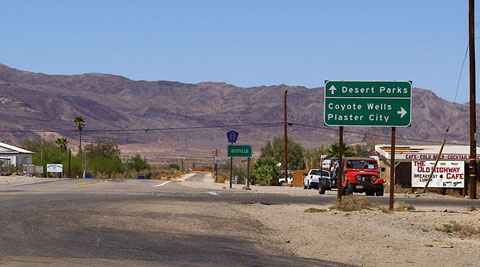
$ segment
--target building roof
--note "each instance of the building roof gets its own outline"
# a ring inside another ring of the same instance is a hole
[[[4,143],[0,142],[0,153],[13,154],[23,153],[26,154],[34,154],[34,152],[11,145]]]
[[[395,148],[395,160],[435,160],[438,156],[441,146],[425,145],[396,145]],[[445,145],[441,157],[442,160],[462,160],[464,161],[469,160],[470,148],[469,146],[455,145]],[[391,145],[376,145],[375,150],[381,157],[385,158],[390,159],[391,153]],[[477,147],[477,159],[480,159],[480,147]]]

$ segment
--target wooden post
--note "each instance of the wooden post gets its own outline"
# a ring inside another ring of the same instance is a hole
[[[287,154],[288,156],[287,149],[287,141],[288,143],[287,136],[287,94],[288,90],[285,90],[284,95],[284,163],[285,179],[285,183],[287,183],[288,171],[288,165],[287,161],[288,159]]]
[[[476,185],[477,177],[476,154],[476,142],[475,138],[476,128],[476,98],[475,85],[476,81],[475,77],[475,50],[474,11],[474,0],[470,0],[469,3],[469,54],[470,76],[470,156],[469,167],[470,171],[469,188],[469,193],[470,199],[476,199]]]
[[[340,126],[339,129],[339,165],[337,171],[338,175],[337,188],[337,200],[340,201],[342,200],[342,193],[343,187],[342,189],[343,182],[342,184],[343,170],[343,135],[344,133],[343,126]]]
[[[394,203],[394,188],[395,178],[394,180],[395,172],[395,136],[396,128],[392,126],[391,135],[391,148],[390,175],[390,194],[389,209],[393,211]]]

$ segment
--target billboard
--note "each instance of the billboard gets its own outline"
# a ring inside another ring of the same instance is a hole
[[[433,173],[432,178],[429,184],[428,188],[464,188],[465,182],[465,166],[463,161],[439,161]],[[417,188],[421,188],[425,187],[426,183],[436,161],[412,161],[412,187]]]

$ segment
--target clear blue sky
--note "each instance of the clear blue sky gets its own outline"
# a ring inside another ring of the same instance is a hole
[[[381,0],[255,1],[224,0],[214,1],[155,0],[121,1],[84,0],[80,1],[41,1],[1,0],[0,5],[0,63],[19,69],[50,74],[78,74],[90,72],[112,73],[136,80],[168,80],[192,83],[204,81],[222,81],[243,87],[282,84],[315,87],[323,86],[324,80],[413,80],[414,86],[430,89],[443,98],[453,101],[456,86],[468,39],[468,0],[397,0]],[[462,103],[468,101],[468,58],[457,100]]]

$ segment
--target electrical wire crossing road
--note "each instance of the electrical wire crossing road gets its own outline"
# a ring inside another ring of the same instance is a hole
[[[324,93],[324,124],[327,126],[374,126],[409,127],[411,124],[411,107],[412,85],[412,81],[326,81]]]

